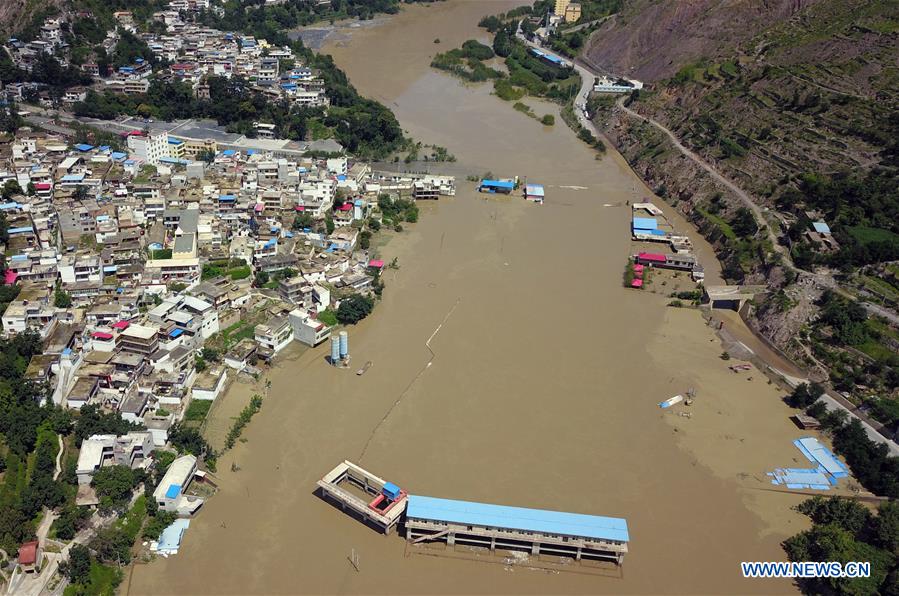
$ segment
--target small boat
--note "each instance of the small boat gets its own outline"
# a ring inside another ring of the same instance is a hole
[[[663,408],[668,408],[684,400],[683,395],[678,394],[664,401],[659,403],[659,407],[665,409]]]
[[[363,367],[356,371],[356,374],[360,376],[364,374],[372,365],[372,361],[367,361],[364,365]]]

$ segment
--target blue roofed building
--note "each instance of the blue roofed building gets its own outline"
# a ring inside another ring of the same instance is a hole
[[[409,495],[406,511],[406,525],[407,539],[418,542],[441,539],[451,546],[458,544],[507,550],[526,550],[535,555],[544,554],[570,556],[578,559],[592,559],[611,560],[619,564],[628,550],[629,534],[626,519],[497,505],[413,495]]]
[[[197,458],[191,455],[185,455],[175,459],[169,467],[153,494],[159,508],[165,511],[174,512],[183,517],[191,515],[198,510],[204,501],[201,497],[185,494],[197,471]]]
[[[514,189],[516,184],[511,180],[497,180],[485,179],[480,182],[478,189],[481,192],[510,194]]]
[[[834,237],[828,224],[823,221],[813,221],[811,224],[811,229],[806,231],[806,237],[808,241],[814,245],[820,250],[826,252],[831,252],[839,250],[840,246]]]

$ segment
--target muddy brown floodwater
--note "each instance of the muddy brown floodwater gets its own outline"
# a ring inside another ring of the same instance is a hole
[[[665,294],[623,289],[622,270],[631,250],[626,202],[649,194],[617,154],[599,159],[561,123],[546,128],[489,94],[489,86],[467,86],[427,67],[433,53],[484,35],[475,25],[481,16],[509,9],[515,2],[454,1],[411,7],[379,26],[358,30],[329,50],[360,91],[390,105],[411,136],[446,147],[459,158],[455,171],[526,177],[547,186],[546,206],[531,205],[518,198],[485,198],[460,176],[458,196],[423,205],[420,220],[381,249],[387,260],[397,257],[401,268],[386,272],[387,289],[373,316],[348,331],[354,363],[374,362],[364,377],[326,365],[326,347],[288,354],[270,373],[271,391],[239,444],[219,461],[220,490],[192,522],[178,556],[135,567],[123,590],[136,594],[451,593],[531,594],[568,593],[661,594],[789,593],[795,588],[787,581],[741,579],[740,560],[784,560],[780,542],[806,525],[790,508],[803,497],[772,490],[764,471],[799,461],[791,440],[799,436],[778,393],[756,370],[738,375],[727,370],[718,341],[695,310],[666,308]],[[315,481],[345,457],[417,494],[627,518],[632,539],[620,579],[408,554],[403,539],[378,534],[314,495]],[[692,387],[698,395],[689,420],[658,409],[657,402]],[[710,248],[693,235],[712,280],[718,276]],[[224,399],[237,399],[253,387],[236,384]],[[556,106],[530,101],[538,114],[559,112]],[[360,557],[358,573],[347,560],[352,548]]]

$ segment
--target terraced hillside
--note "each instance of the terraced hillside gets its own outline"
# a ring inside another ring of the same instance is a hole
[[[799,3],[755,0],[666,3],[636,0],[610,25],[592,36],[587,60],[614,68],[617,74],[644,73],[648,86],[625,99],[626,107],[668,128],[686,148],[746,192],[764,211],[764,222],[753,220],[738,196],[704,171],[656,127],[627,113],[609,96],[590,99],[595,122],[648,183],[697,224],[717,248],[728,280],[767,284],[771,292],[755,306],[751,323],[767,338],[839,388],[867,403],[882,404],[877,395],[899,397],[899,363],[893,278],[887,275],[899,257],[899,0],[817,0]],[[822,313],[851,307],[847,296],[875,302],[853,322],[831,326]],[[811,221],[825,220],[837,243],[826,245],[812,232]],[[642,51],[612,59],[610,52],[623,39]],[[752,31],[720,23],[728,8],[734,13],[733,23],[752,23]],[[657,34],[657,51],[633,41]],[[759,225],[769,225],[781,246],[778,252]],[[899,429],[899,415],[882,415],[884,422]],[[782,252],[788,254],[798,270],[785,265]],[[680,35],[684,46],[666,53]],[[676,13],[684,18],[664,23],[664,17]]]
[[[899,215],[894,186],[899,126],[899,3],[893,0],[819,0],[729,51],[715,50],[716,56],[694,59],[678,66],[671,77],[657,82],[629,102],[631,108],[664,124],[685,143],[762,203],[779,209],[787,226],[811,209],[821,211],[846,249],[858,253],[869,239],[899,240]],[[665,147],[659,135],[608,109],[599,116],[601,123],[637,168],[655,175],[666,188],[698,206],[715,193],[694,176],[681,176],[680,156]],[[858,265],[899,258],[899,252],[879,248],[871,255],[843,254],[850,264]],[[869,228],[888,232],[865,233]]]

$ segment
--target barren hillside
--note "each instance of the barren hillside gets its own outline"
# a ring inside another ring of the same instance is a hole
[[[724,55],[738,45],[819,0],[631,0],[616,18],[610,20],[592,36],[585,55],[595,64],[617,74],[622,74],[646,81],[654,81],[672,76],[684,65],[702,58],[712,59]]]

